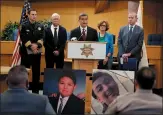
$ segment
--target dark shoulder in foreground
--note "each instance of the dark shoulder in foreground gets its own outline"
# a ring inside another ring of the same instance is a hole
[[[93,31],[97,31],[97,30],[93,28],[88,26],[88,30],[89,29]]]
[[[80,28],[78,27],[77,27],[72,30],[70,31],[73,32],[74,32],[78,30]]]
[[[49,98],[47,96],[43,95],[36,94],[32,93],[28,93],[29,96],[32,97],[37,100],[38,99],[42,100],[43,101],[47,100]]]
[[[66,31],[66,28],[60,25],[59,27],[63,30]]]
[[[76,96],[74,95],[72,95],[73,100],[76,102],[84,105],[84,101]]]

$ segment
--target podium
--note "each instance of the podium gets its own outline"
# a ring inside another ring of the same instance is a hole
[[[72,59],[72,67],[73,69],[86,70],[86,73],[90,73],[89,74],[93,72],[93,69],[97,69],[98,64],[98,60],[101,59],[105,59],[106,55],[106,42],[100,42],[82,41],[68,41],[67,44],[67,57]],[[90,113],[91,109],[91,104],[92,86],[92,81],[90,80],[90,76],[87,76],[86,79],[86,86],[85,103],[85,111],[86,113]]]

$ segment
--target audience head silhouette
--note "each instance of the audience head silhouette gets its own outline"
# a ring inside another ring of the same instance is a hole
[[[152,89],[155,82],[155,73],[151,68],[147,67],[143,67],[139,70],[138,71],[136,74],[136,79],[135,77],[136,81],[136,86],[137,84],[140,89],[151,90]]]
[[[6,78],[8,86],[10,87],[8,88],[26,88],[24,89],[28,88],[28,73],[25,67],[23,66],[16,66],[12,67],[9,71],[7,78]]]

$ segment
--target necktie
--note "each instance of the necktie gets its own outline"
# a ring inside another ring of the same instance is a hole
[[[86,40],[85,29],[83,29],[82,32],[82,37],[84,41]]]
[[[133,26],[130,26],[128,36],[127,43],[125,49],[126,53],[127,51],[127,50],[130,40],[132,36],[132,32]]]
[[[57,45],[57,38],[58,40],[57,35],[57,28],[54,28],[54,44]]]
[[[63,98],[60,98],[60,103],[61,101],[58,111],[58,115],[61,115],[63,104]]]
[[[132,36],[132,31],[133,27],[131,25],[128,36],[129,38],[130,40]]]

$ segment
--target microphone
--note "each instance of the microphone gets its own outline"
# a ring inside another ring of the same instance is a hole
[[[83,35],[82,33],[78,39],[76,38],[78,37],[73,37],[72,36],[71,41],[79,41]]]

